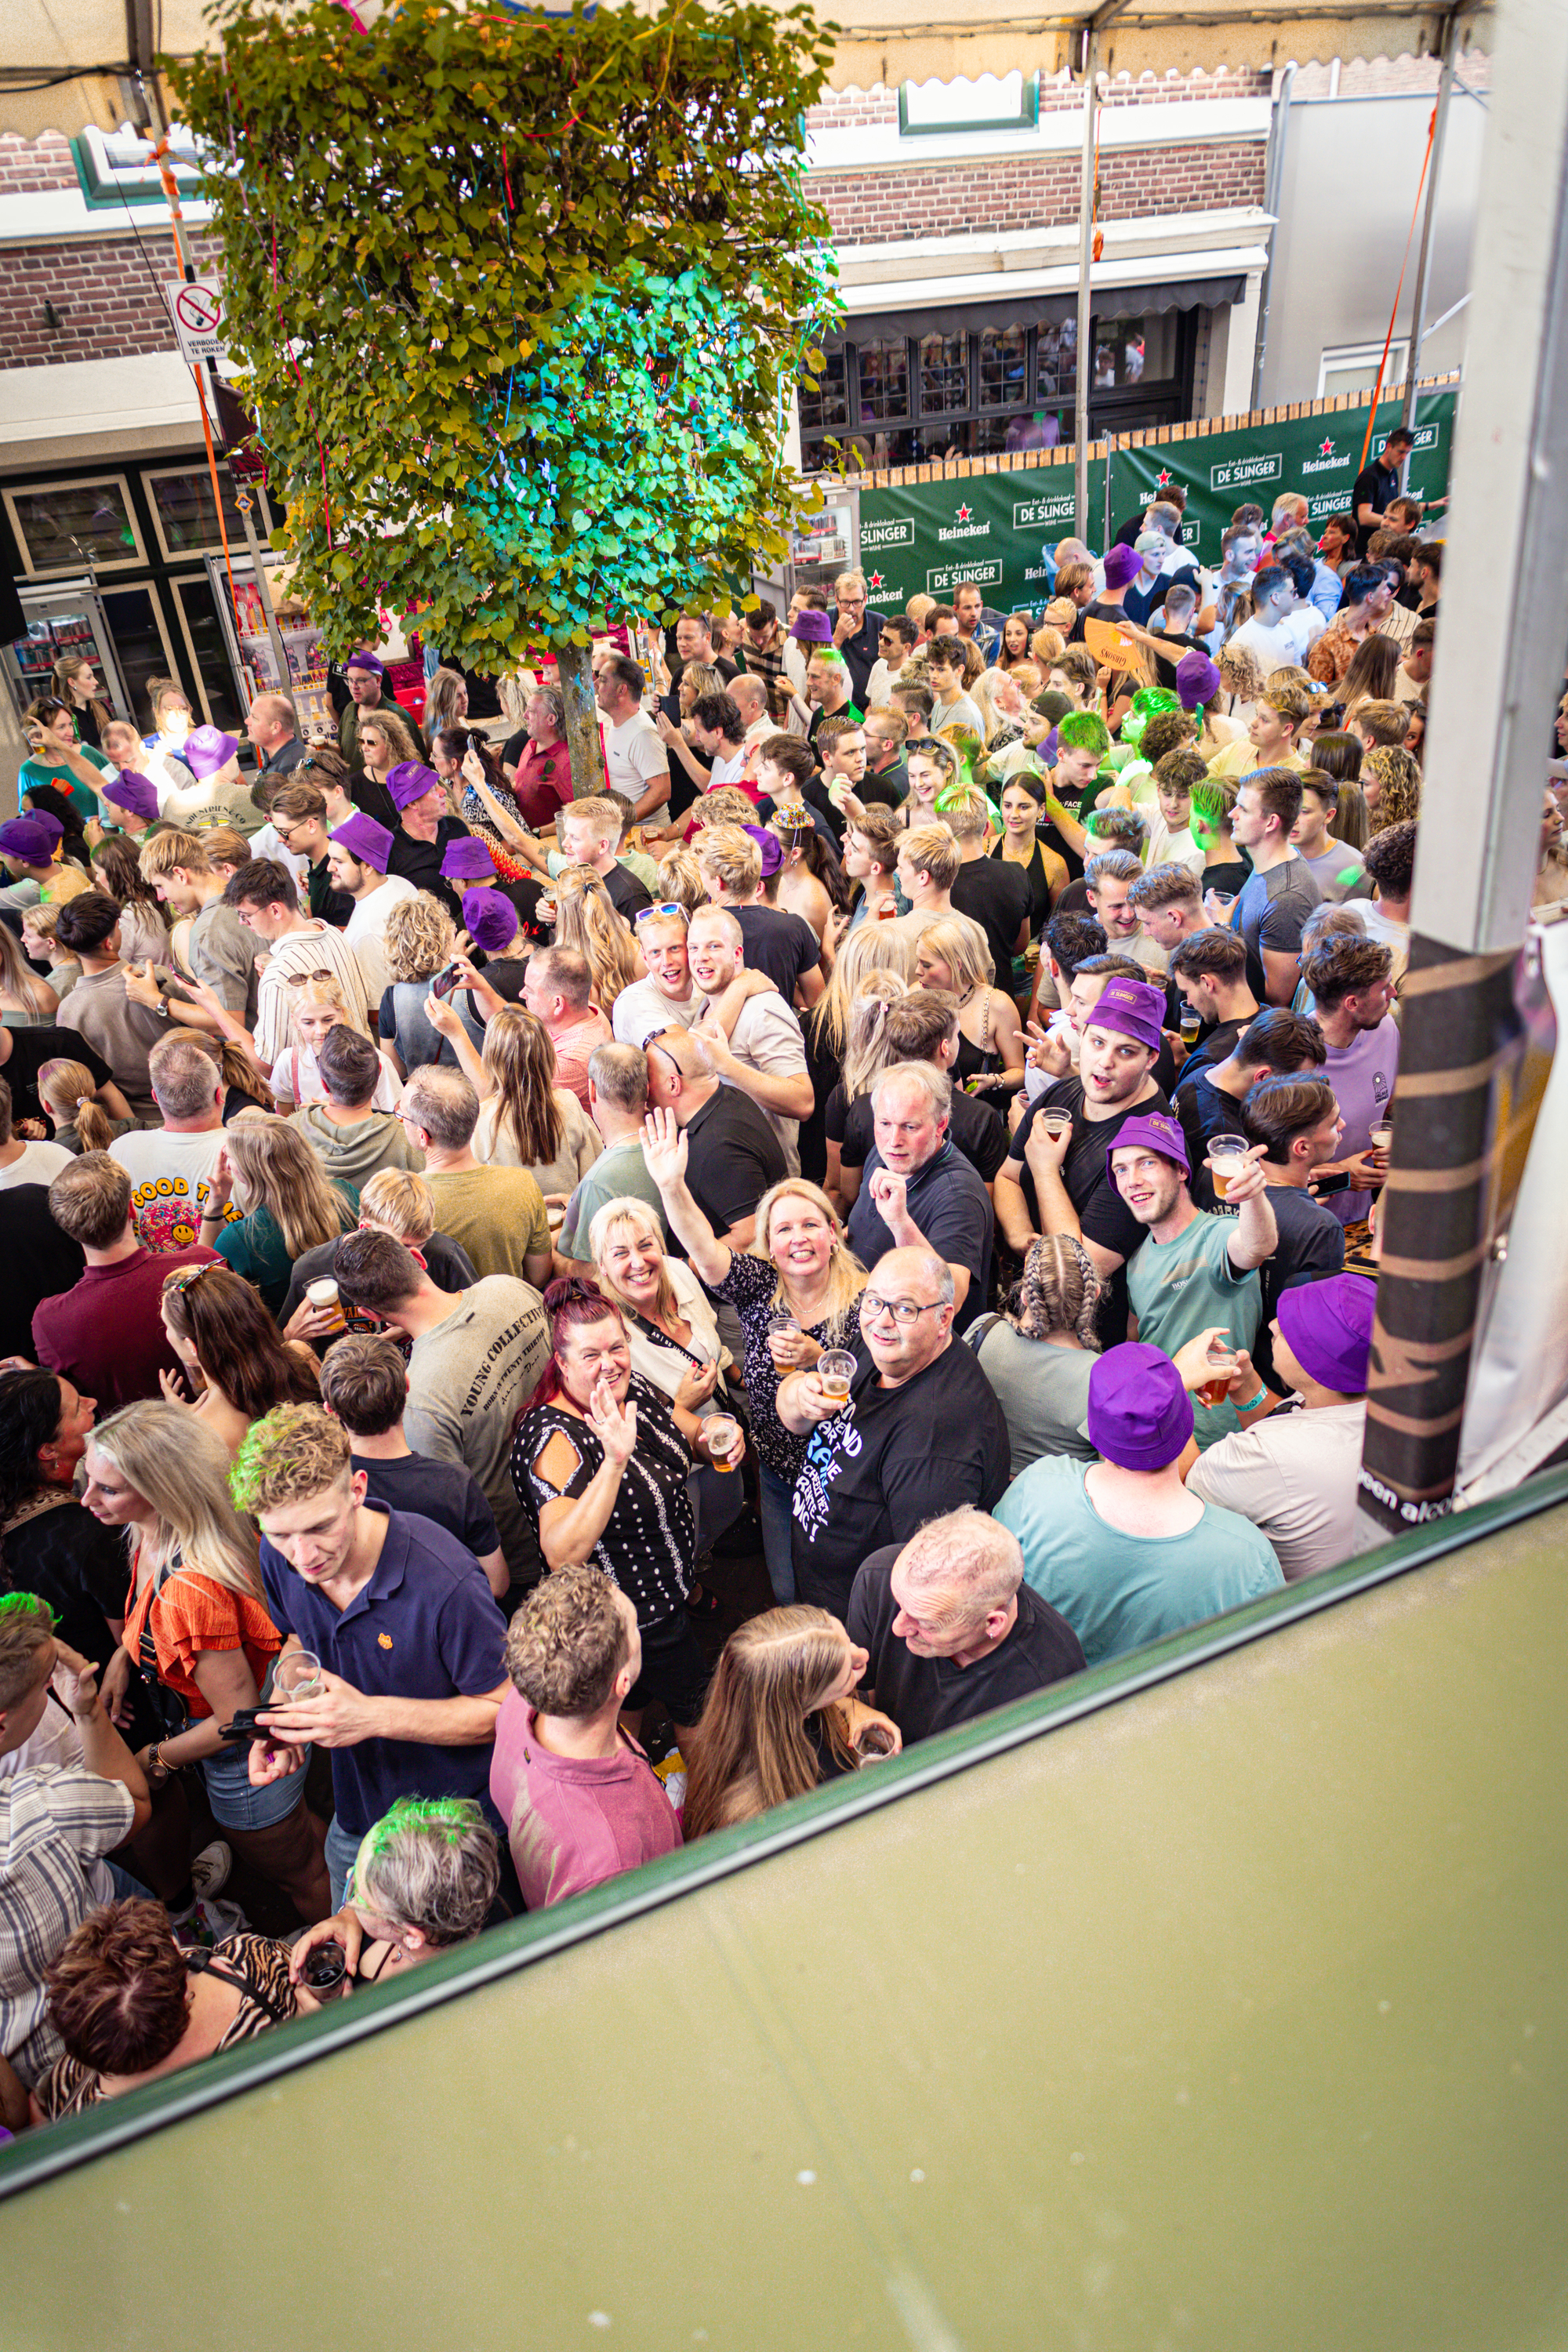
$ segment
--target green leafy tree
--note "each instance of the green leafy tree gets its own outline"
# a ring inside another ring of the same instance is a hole
[[[723,610],[761,558],[784,554],[786,530],[813,497],[782,460],[783,425],[793,383],[822,361],[814,345],[837,308],[828,223],[805,194],[800,120],[821,89],[832,44],[807,6],[739,5],[711,16],[691,0],[556,16],[412,0],[366,31],[338,0],[228,0],[215,13],[223,47],[167,67],[184,114],[213,156],[205,188],[223,252],[229,336],[289,520],[279,535],[335,659],[375,630],[378,612],[422,607],[422,625],[443,652],[495,673],[515,666],[530,644],[554,646],[566,695],[575,790],[597,790],[602,774],[585,654],[595,625],[707,602]]]

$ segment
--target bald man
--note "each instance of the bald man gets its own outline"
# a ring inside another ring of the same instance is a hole
[[[296,709],[286,696],[265,692],[255,698],[243,730],[258,753],[260,778],[277,782],[300,764],[309,755],[309,747],[298,734]]]
[[[736,1251],[749,1248],[753,1235],[757,1205],[763,1193],[787,1173],[784,1150],[763,1110],[735,1086],[721,1083],[702,1046],[679,1026],[672,1026],[646,1041],[648,1108],[668,1110],[686,1131],[689,1144],[688,1190],[717,1235]]]

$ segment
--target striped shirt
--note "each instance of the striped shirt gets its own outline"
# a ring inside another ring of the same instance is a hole
[[[83,1768],[25,1771],[0,1782],[0,2049],[29,2088],[62,2053],[62,2043],[47,2013],[46,1974],[68,1938],[100,1900],[89,1880],[89,1864],[121,1844],[132,1829],[135,1806],[124,1785]]]
[[[288,934],[265,948],[268,964],[260,978],[254,1034],[258,1055],[269,1068],[291,1043],[291,1006],[300,997],[303,981],[317,971],[329,971],[342,992],[352,1024],[368,1033],[370,1006],[363,971],[358,955],[342,932],[322,923],[306,931]]]

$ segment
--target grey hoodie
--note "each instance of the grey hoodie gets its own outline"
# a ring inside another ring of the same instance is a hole
[[[318,1103],[293,1112],[288,1123],[300,1131],[319,1157],[329,1180],[342,1180],[360,1191],[371,1175],[384,1168],[423,1171],[424,1156],[409,1140],[395,1116],[371,1110],[350,1126],[339,1126],[330,1119]]]

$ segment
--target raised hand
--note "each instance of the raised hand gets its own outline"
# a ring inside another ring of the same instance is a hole
[[[673,1113],[666,1108],[655,1108],[647,1113],[641,1132],[641,1145],[647,1172],[660,1191],[684,1181],[688,1164],[688,1139]]]
[[[637,1407],[628,1401],[624,1406],[617,1402],[607,1381],[601,1378],[595,1385],[590,1397],[588,1417],[609,1458],[623,1468],[635,1453],[637,1442]]]

